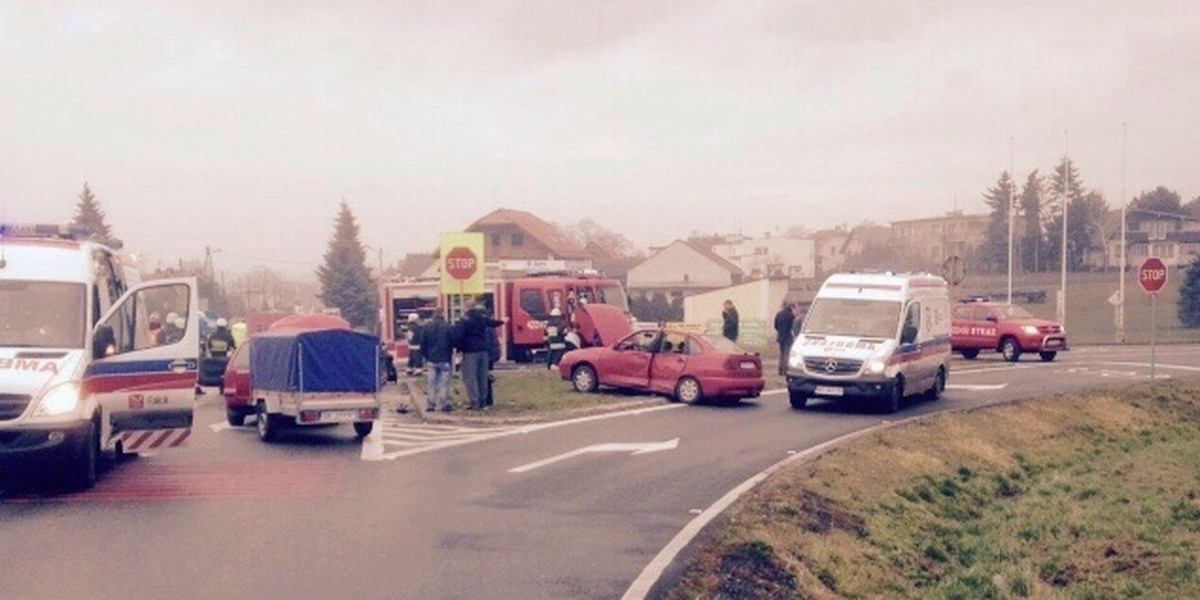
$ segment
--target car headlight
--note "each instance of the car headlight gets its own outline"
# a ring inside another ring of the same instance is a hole
[[[39,416],[59,416],[73,411],[78,407],[80,397],[78,385],[72,381],[50,388],[41,398],[35,414]]]
[[[1023,332],[1028,335],[1035,335],[1039,332],[1036,326],[1027,325],[1022,327]]]
[[[886,365],[884,361],[879,359],[873,359],[868,362],[867,367],[869,372],[873,374],[879,374],[884,372]]]
[[[802,363],[802,357],[800,353],[794,350],[790,352],[789,351],[788,362],[789,367],[794,368],[798,368]]]

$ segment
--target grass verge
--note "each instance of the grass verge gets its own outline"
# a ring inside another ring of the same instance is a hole
[[[668,598],[935,598],[956,599],[1061,598],[1069,599],[1200,598],[1200,384],[1179,382],[1058,396],[923,419],[850,442],[814,460],[782,469],[728,510],[695,546],[681,577],[668,593]]]
[[[664,400],[660,397],[602,389],[595,393],[587,394],[576,392],[569,382],[562,380],[557,369],[542,368],[504,369],[494,371],[495,381],[493,387],[494,403],[488,412],[488,417],[493,419],[538,420],[561,418],[575,414],[616,408],[635,403],[651,403]],[[456,409],[461,411],[468,407],[467,395],[462,380],[456,375],[451,381],[451,402]],[[425,378],[406,378],[401,374],[401,381],[415,388],[423,399]]]

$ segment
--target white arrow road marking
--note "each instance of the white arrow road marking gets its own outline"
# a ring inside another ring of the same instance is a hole
[[[509,473],[521,473],[587,453],[598,452],[629,452],[633,455],[637,455],[673,449],[678,446],[679,438],[662,442],[640,443],[616,443],[598,444],[586,447],[514,468],[508,470]]]
[[[996,372],[1010,372],[1016,370],[1037,368],[1046,364],[1046,363],[1035,364],[1031,363],[1025,364],[1019,364],[1007,363],[999,366],[987,366],[968,368],[956,368],[951,371],[955,376],[962,375]]]
[[[969,391],[990,391],[1005,389],[1008,385],[1007,383],[999,384],[948,384],[944,385],[946,389],[962,390]]]

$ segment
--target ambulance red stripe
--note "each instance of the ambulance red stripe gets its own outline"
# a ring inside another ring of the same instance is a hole
[[[160,391],[170,389],[192,389],[196,384],[197,376],[194,371],[178,373],[173,372],[100,375],[93,376],[84,380],[83,385],[85,393],[108,393],[120,391],[142,391],[147,390]]]

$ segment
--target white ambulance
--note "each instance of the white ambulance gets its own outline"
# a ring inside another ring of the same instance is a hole
[[[823,283],[805,317],[802,328],[793,343],[788,357],[787,384],[791,406],[801,410],[813,396],[830,399],[856,398],[876,402],[887,412],[897,412],[906,396],[922,393],[936,400],[944,389],[949,372],[950,354],[950,303],[947,283],[940,277],[927,274],[847,273],[832,275]]]
[[[88,239],[80,231],[58,226],[0,224],[0,476],[22,473],[40,479],[49,474],[71,489],[86,489],[95,484],[100,453],[134,454],[182,446],[191,432],[199,345],[197,284],[192,278],[154,280],[127,287],[125,272],[114,249]]]

